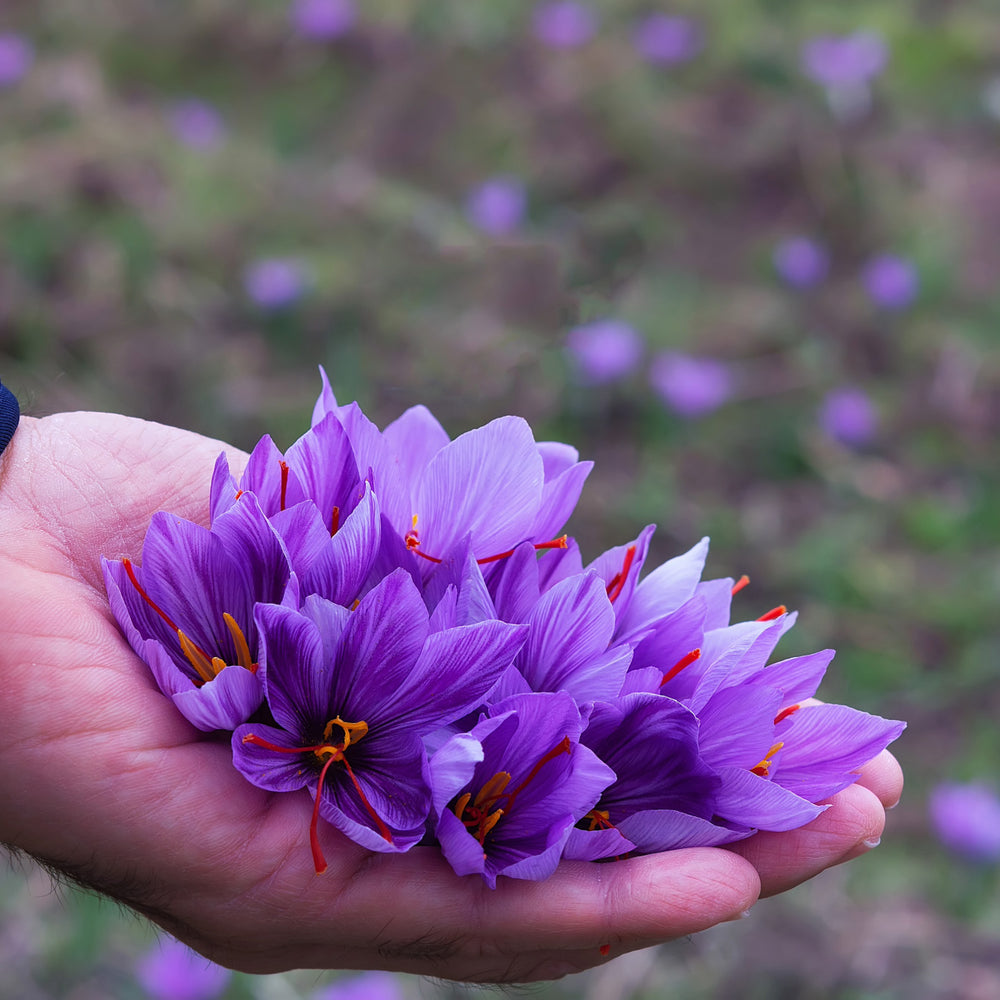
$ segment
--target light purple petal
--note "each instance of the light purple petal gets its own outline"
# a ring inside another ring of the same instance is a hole
[[[615,626],[615,616],[602,579],[593,572],[563,581],[542,596],[529,619],[530,634],[515,664],[535,691],[568,691],[580,702],[613,698],[620,689],[631,658],[631,650],[627,647],[608,648]]]
[[[501,417],[485,426],[465,433],[438,452],[428,464],[417,485],[414,503],[422,549],[432,555],[445,552],[470,533],[477,558],[485,558],[513,548],[528,537],[536,518],[542,496],[543,465],[527,422],[515,417]]]
[[[709,547],[709,539],[705,537],[687,552],[664,563],[647,575],[637,586],[622,617],[616,634],[617,638],[627,641],[644,633],[650,626],[678,609],[693,596],[702,574]]]
[[[754,831],[747,829],[734,829],[712,823],[707,820],[672,810],[649,810],[633,814],[619,823],[619,828],[623,835],[635,843],[640,851],[648,853],[696,847],[717,846],[743,839]]]
[[[801,827],[815,819],[826,807],[816,805],[782,787],[774,781],[742,768],[722,766],[717,769],[724,782],[717,794],[717,811],[719,816],[731,822],[771,831],[785,831]]]
[[[623,857],[635,849],[636,845],[625,837],[616,829],[600,829],[590,830],[575,828],[570,831],[562,856],[570,860],[597,861],[612,858]]]
[[[173,701],[182,714],[194,725],[203,731],[232,730],[249,719],[263,702],[264,694],[262,683],[254,673],[237,664],[226,667],[212,680],[199,687],[194,687],[174,694]]]
[[[840,705],[807,705],[790,717],[787,727],[781,732],[784,745],[780,759],[772,773],[772,778],[786,788],[811,801],[818,801],[832,795],[856,781],[861,767],[876,756],[901,734],[906,723],[889,720]]]

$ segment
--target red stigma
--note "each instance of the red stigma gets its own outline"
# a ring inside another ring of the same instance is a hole
[[[534,543],[535,550],[564,549],[568,547],[567,535],[565,534],[555,539],[541,543]],[[476,560],[478,565],[485,565],[503,559],[508,558],[514,554],[515,549],[511,549],[504,552],[491,556],[480,558]]]
[[[339,530],[340,522],[340,510],[339,506],[335,505],[332,510],[331,523],[331,537],[335,536]]]
[[[344,740],[338,745],[327,743],[298,747],[285,747],[272,743],[253,733],[246,734],[241,741],[275,752],[290,754],[311,753],[323,763],[318,779],[310,828],[310,846],[316,874],[323,874],[328,867],[319,843],[318,830],[322,792],[329,768],[335,761],[343,764],[349,778],[365,809],[372,818],[380,834],[389,844],[393,844],[391,831],[374,809],[365,794],[343,751],[352,743],[352,733],[363,727],[362,733],[353,739],[355,743],[369,731],[366,723],[344,723],[338,717],[327,724],[327,736],[334,725],[340,726],[344,732]]]
[[[731,590],[731,594],[734,596],[747,586],[750,582],[750,577],[744,574],[736,581]]]
[[[779,605],[762,615],[756,620],[759,622],[766,622],[775,620],[781,617],[787,613],[787,607],[784,605]]]
[[[619,597],[623,589],[636,554],[637,549],[636,545],[632,545],[627,548],[624,558],[622,569],[611,579],[606,588],[609,599],[612,603]]]
[[[284,460],[280,460],[279,463],[281,477],[279,507],[282,511],[286,509],[286,497],[289,473],[289,468],[287,464]]]
[[[599,947],[599,951],[602,956],[608,956],[610,952],[610,944],[603,944]]]
[[[794,704],[787,707],[780,712],[774,719],[775,726],[800,710],[801,706],[800,704]]]
[[[701,656],[701,648],[696,648],[688,653],[675,664],[663,677],[660,683],[661,687],[677,676],[687,667],[698,660]]]

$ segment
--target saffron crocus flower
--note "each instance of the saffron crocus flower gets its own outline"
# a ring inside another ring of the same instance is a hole
[[[602,794],[600,800],[573,832],[567,846],[567,856],[585,860],[597,860],[629,853],[613,841],[612,830],[642,854],[690,846],[708,846],[736,839],[740,834],[713,824],[716,792],[722,781],[701,758],[698,743],[698,718],[688,709],[673,700],[654,694],[634,694],[593,706],[581,740],[612,768],[617,778]]]
[[[499,876],[536,880],[547,878],[555,870],[574,825],[592,809],[603,791],[614,779],[614,772],[578,741],[583,726],[577,706],[568,693],[516,695],[496,704],[470,732],[454,736],[431,758],[429,770],[433,791],[437,838],[448,861],[459,875],[478,874],[493,889]]]
[[[369,484],[362,483],[347,432],[332,413],[317,423],[282,455],[268,435],[262,438],[252,452],[238,484],[232,479],[225,454],[219,456],[212,479],[211,506],[214,518],[244,492],[252,492],[285,543],[301,597],[314,593],[347,606],[360,595],[379,553],[381,534],[381,511]]]
[[[20,35],[12,33],[0,33],[0,88],[10,86],[20,81],[30,69],[34,61],[35,55],[33,46],[27,39]]]
[[[169,110],[169,123],[174,134],[186,145],[195,150],[205,152],[215,149],[223,143],[226,133],[226,126],[218,109],[204,100],[189,98],[175,103]]]
[[[266,310],[279,310],[289,307],[301,298],[306,289],[307,282],[305,272],[301,262],[288,258],[266,258],[255,262],[248,266],[244,274],[244,286],[247,296],[259,307]]]
[[[931,792],[928,803],[932,827],[944,846],[973,861],[992,863],[1000,860],[1000,799],[992,788],[982,783],[963,783],[945,782],[935,787]]]
[[[154,515],[144,540],[142,566],[134,566],[130,560],[102,562],[111,609],[134,651],[150,666],[158,685],[188,720],[202,730],[230,729],[249,718],[262,702],[263,691],[258,675],[258,635],[252,610],[257,602],[281,602],[292,577],[287,552],[253,495],[246,493],[214,519],[211,530],[162,511]]]
[[[371,972],[338,980],[322,988],[310,996],[310,1000],[405,1000],[406,995],[397,976],[386,972]]]
[[[691,18],[657,12],[648,15],[639,21],[633,31],[633,45],[638,54],[649,63],[665,67],[681,64],[694,58],[704,46],[703,32],[700,24]]]
[[[332,412],[346,429],[360,470],[365,468],[386,520],[411,557],[407,563],[425,576],[456,546],[468,538],[474,555],[484,565],[509,556],[523,540],[542,546],[563,546],[566,540],[553,537],[572,512],[592,463],[578,462],[576,450],[556,443],[536,442],[526,420],[504,416],[451,440],[427,408],[413,407],[381,431],[355,405],[340,406],[323,372],[323,390],[312,415],[315,424]],[[383,530],[383,546],[390,544]],[[391,558],[406,557],[397,552]]]
[[[827,276],[829,269],[829,257],[825,248],[814,239],[804,236],[790,237],[778,244],[774,251],[773,260],[776,271],[785,283],[796,289],[808,289],[820,284]]]
[[[593,10],[585,4],[571,0],[554,0],[540,4],[535,10],[532,25],[535,38],[546,46],[555,49],[571,49],[580,47],[590,41],[597,29],[597,17]]]
[[[640,334],[628,324],[618,320],[609,319],[596,321],[578,326],[569,331],[566,340],[567,351],[582,381],[589,384],[601,384],[617,380],[630,374],[638,367],[644,352],[644,343]]]
[[[857,387],[845,386],[830,391],[824,398],[819,413],[819,424],[828,437],[850,447],[860,447],[870,443],[878,428],[878,413],[869,396]]]
[[[137,962],[136,973],[138,980],[147,995],[154,1000],[214,1000],[222,995],[228,987],[232,974],[229,970],[209,961],[172,937],[161,936],[153,947]]]
[[[427,610],[410,576],[398,569],[365,596],[353,612],[314,596],[306,599],[301,611],[274,605],[258,605],[256,619],[262,635],[261,669],[267,701],[278,727],[253,723],[236,728],[232,740],[235,767],[256,786],[279,793],[308,788],[315,801],[310,837],[316,871],[326,870],[316,827],[321,817],[370,851],[403,852],[421,839],[432,799],[424,774],[426,756],[422,739],[476,707],[514,657],[524,638],[522,628],[492,621],[431,633]]]
[[[719,407],[729,399],[733,390],[731,373],[725,364],[715,359],[690,356],[674,352],[663,352],[654,359],[650,373],[650,382],[668,408],[680,416],[688,418],[696,418],[706,415]]]
[[[827,35],[814,38],[803,45],[801,53],[802,70],[817,83],[830,88],[848,87],[868,83],[882,72],[888,60],[888,50],[883,38],[872,32],[858,32],[844,36]]]
[[[355,24],[357,17],[356,5],[353,0],[295,0],[291,9],[292,24],[298,33],[307,38],[319,41],[327,41],[340,37],[348,32]]]
[[[523,183],[514,177],[498,176],[487,179],[472,189],[467,196],[465,206],[466,217],[474,227],[491,236],[504,236],[515,232],[521,225],[524,218],[527,198]]]
[[[916,298],[919,290],[919,279],[916,269],[910,261],[893,254],[884,254],[872,258],[865,266],[862,273],[862,281],[869,296],[874,304],[884,309],[892,311],[900,311],[910,306]]]

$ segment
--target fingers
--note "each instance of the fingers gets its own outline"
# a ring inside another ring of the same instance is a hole
[[[364,966],[475,981],[524,981],[564,974],[597,965],[618,954],[696,932],[742,915],[758,898],[759,878],[749,863],[732,853],[716,849],[684,850],[605,864],[566,862],[544,883],[501,878],[497,890],[489,890],[477,876],[457,877],[437,850],[418,848],[404,855],[368,857],[352,876],[340,871],[335,881],[313,876],[307,892],[296,894],[292,907],[259,898],[252,905],[268,907],[270,928],[281,927],[285,948],[243,958],[257,964],[250,971],[274,971],[279,967],[328,967],[352,953],[370,952]]]
[[[902,795],[904,780],[902,769],[895,757],[887,749],[863,767],[858,780],[858,784],[872,791],[886,809],[891,809],[898,803]]]
[[[761,897],[777,894],[798,885],[827,868],[858,856],[875,846],[880,838],[885,824],[884,807],[876,793],[859,783],[847,788],[832,798],[828,809],[810,824],[797,830],[781,833],[763,832],[732,846],[732,850],[750,862],[759,873],[762,885]],[[885,784],[886,794],[891,790],[892,782]],[[874,777],[879,777],[881,765],[874,771]]]

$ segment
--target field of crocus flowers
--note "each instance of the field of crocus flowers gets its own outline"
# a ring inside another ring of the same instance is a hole
[[[1000,18],[989,1],[883,0],[832,5],[806,0],[524,2],[520,0],[189,0],[182,2],[8,0],[0,13],[0,375],[32,416],[77,409],[112,410],[189,428],[248,449],[266,432],[284,449],[307,428],[323,364],[341,401],[357,399],[381,427],[414,403],[426,403],[453,436],[506,412],[526,417],[539,438],[569,442],[596,465],[570,527],[589,559],[656,522],[651,566],[712,536],[706,576],[751,576],[735,605],[744,619],[783,603],[801,613],[780,654],[837,648],[820,696],[909,723],[896,749],[909,785],[877,851],[755,908],[749,919],[617,960],[595,972],[531,990],[535,996],[614,998],[985,998],[1000,995],[1000,728],[1000,293]],[[389,975],[230,975],[157,940],[143,921],[14,862],[0,891],[0,998],[293,1000],[460,996],[466,988]]]

